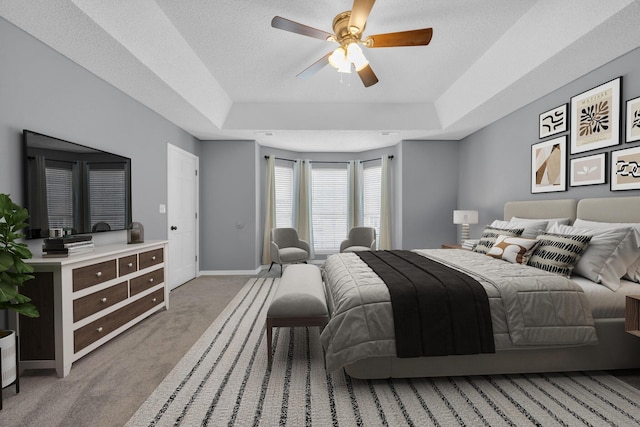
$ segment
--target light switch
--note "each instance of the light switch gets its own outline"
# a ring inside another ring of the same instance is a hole
[[[159,213],[166,213],[166,205],[164,204],[160,204],[159,207]]]

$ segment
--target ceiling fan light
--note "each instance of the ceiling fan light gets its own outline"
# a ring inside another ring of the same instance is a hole
[[[328,58],[329,63],[341,73],[351,73],[351,62],[348,60],[346,50],[341,46],[336,49]]]
[[[361,48],[355,43],[349,43],[347,50],[347,54],[349,61],[353,63],[357,71],[359,71],[368,65],[369,63],[363,53]]]

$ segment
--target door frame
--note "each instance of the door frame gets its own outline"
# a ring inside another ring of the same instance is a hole
[[[167,206],[171,209],[172,202],[169,198],[169,179],[170,175],[169,170],[169,158],[172,150],[178,154],[183,155],[195,160],[196,174],[195,180],[194,197],[196,212],[196,219],[194,227],[195,233],[195,242],[194,240],[196,258],[195,265],[195,278],[200,277],[199,230],[200,217],[199,206],[199,183],[200,179],[199,156],[196,155],[170,143],[167,143]],[[167,211],[166,220],[167,241],[170,243],[170,231],[169,214]],[[172,289],[178,288],[181,284],[171,288],[171,282],[167,285]],[[168,268],[171,269],[171,260],[169,256],[169,263]],[[167,278],[168,283],[169,282],[170,272]]]

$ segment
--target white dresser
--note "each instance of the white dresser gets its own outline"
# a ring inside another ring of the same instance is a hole
[[[166,283],[168,254],[166,241],[152,241],[138,244],[115,244],[100,246],[93,252],[61,258],[49,258],[35,257],[27,262],[35,268],[35,278],[26,283],[20,292],[30,297],[40,312],[40,317],[33,319],[21,315],[17,318],[20,341],[20,369],[55,368],[60,377],[66,376],[70,371],[72,363],[156,312],[169,307],[169,290]]]

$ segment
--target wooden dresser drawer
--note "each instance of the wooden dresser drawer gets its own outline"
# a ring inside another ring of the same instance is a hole
[[[73,291],[78,291],[115,278],[116,276],[116,259],[95,264],[84,267],[73,269],[72,278],[73,276]]]
[[[74,331],[74,352],[76,353],[103,337],[110,333],[154,307],[160,304],[164,301],[164,289],[160,289],[152,293],[87,325]]]
[[[73,321],[76,322],[115,304],[128,298],[128,290],[127,281],[121,283],[91,294],[73,301]]]
[[[164,282],[164,269],[161,268],[130,280],[130,291],[132,296],[142,292],[145,290]]]
[[[137,255],[135,254],[130,256],[124,257],[118,259],[118,268],[119,276],[123,276],[130,273],[136,272],[138,269],[138,262]]]
[[[163,249],[158,249],[150,251],[139,253],[139,264],[140,270],[163,262]]]

